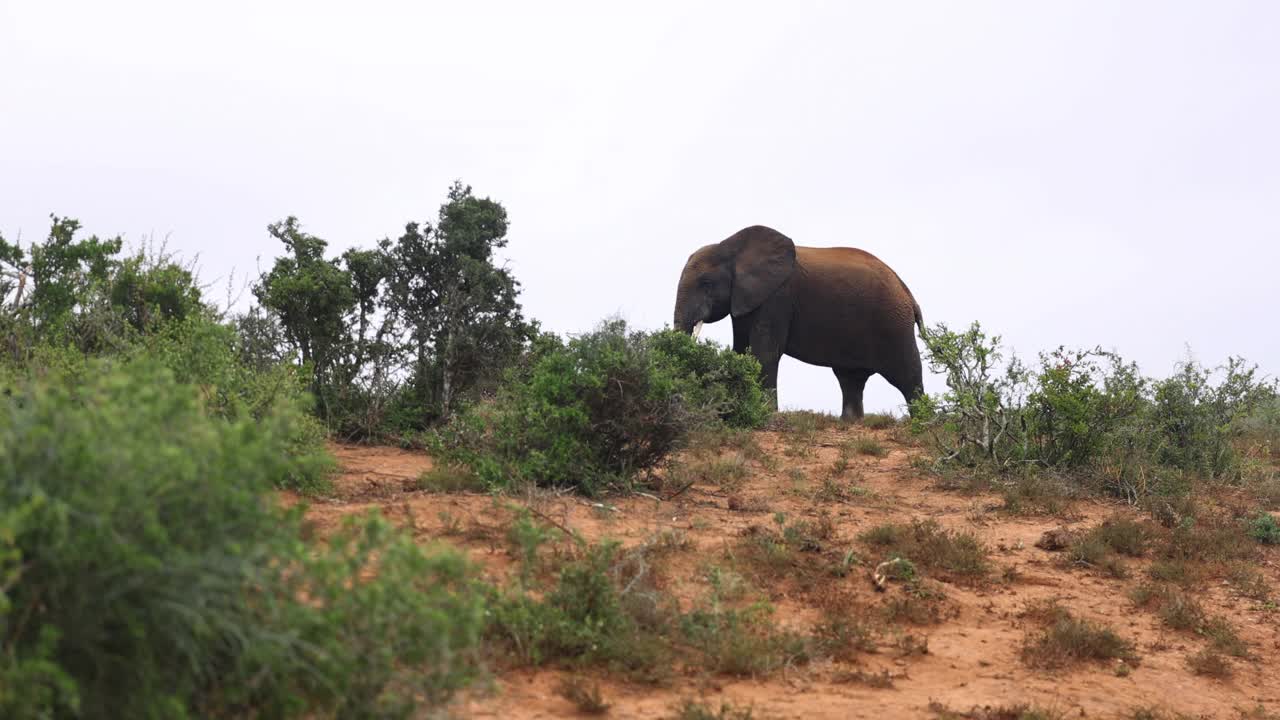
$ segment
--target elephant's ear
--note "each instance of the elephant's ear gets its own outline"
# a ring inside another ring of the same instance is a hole
[[[787,280],[795,266],[795,245],[789,238],[774,230],[759,225],[743,229],[723,242],[734,249],[734,275],[731,299],[731,316],[738,317],[747,314],[758,307]]]

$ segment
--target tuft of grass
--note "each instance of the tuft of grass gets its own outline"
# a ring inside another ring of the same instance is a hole
[[[1076,539],[1068,548],[1063,558],[1064,563],[1098,569],[1104,571],[1112,577],[1121,578],[1127,577],[1128,572],[1123,562],[1114,554],[1106,543],[1094,534],[1090,533]]]
[[[721,492],[732,493],[740,489],[749,475],[749,460],[747,455],[740,451],[731,451],[724,455],[718,454],[695,453],[691,459],[673,463],[667,469],[663,484],[667,490],[674,491],[693,485],[709,485],[717,487]]]
[[[1145,555],[1148,549],[1150,540],[1150,532],[1147,526],[1128,517],[1117,515],[1105,521],[1090,533],[1111,550],[1119,554],[1131,557],[1141,557]]]
[[[1000,483],[1004,512],[1017,515],[1035,515],[1062,516],[1067,515],[1073,495],[1065,484],[1056,479],[1034,472],[1028,472],[1019,476],[1010,483]],[[967,482],[971,491],[985,491],[992,486],[991,480],[979,474],[971,477]]]
[[[1187,517],[1174,527],[1158,550],[1158,555],[1165,559],[1217,564],[1225,564],[1234,560],[1252,560],[1256,555],[1256,546],[1241,524],[1226,518],[1195,518]]]
[[[1171,629],[1195,633],[1209,639],[1213,650],[1236,657],[1245,657],[1249,654],[1247,645],[1238,635],[1233,627],[1225,619],[1209,617],[1198,601],[1186,592],[1176,588],[1143,583],[1130,592],[1130,598],[1137,606],[1156,610],[1163,624]]]
[[[835,478],[842,476],[850,468],[849,458],[842,452],[839,457],[833,462],[830,472],[830,477]]]
[[[1197,563],[1181,559],[1164,559],[1153,562],[1148,569],[1148,576],[1155,580],[1174,584],[1185,587],[1197,584],[1207,577],[1207,572],[1202,563]]]
[[[942,529],[935,520],[914,520],[909,524],[888,524],[874,527],[858,536],[862,542],[881,551],[886,559],[896,556],[910,560],[917,565],[944,578],[974,582],[986,579],[991,569],[988,550],[975,535],[969,532],[957,532]]]
[[[1240,658],[1245,658],[1249,655],[1247,643],[1239,636],[1232,625],[1223,618],[1214,618],[1207,621],[1199,631],[1203,635],[1209,640],[1213,649],[1230,656]]]
[[[842,422],[839,417],[826,413],[803,410],[777,412],[767,424],[767,429],[792,434],[810,435],[822,431],[840,427]]]
[[[572,703],[580,714],[587,715],[606,715],[611,707],[604,699],[598,683],[587,684],[585,679],[575,676],[563,679],[556,689],[557,694]]]
[[[417,479],[417,488],[424,491],[437,493],[485,492],[489,489],[486,484],[477,474],[463,466],[442,463],[423,472]]]
[[[765,602],[758,602],[741,609],[724,607],[714,600],[709,607],[694,610],[680,619],[681,630],[686,641],[702,654],[702,665],[713,672],[742,677],[766,675],[782,667],[807,663],[812,657],[810,639],[790,631],[778,629],[772,619],[773,608]]]
[[[1157,707],[1140,707],[1133,710],[1129,716],[1129,720],[1195,720],[1193,717],[1178,713],[1171,714]]]
[[[1073,616],[1069,611],[1053,603],[1030,609],[1027,614],[1031,619],[1039,621],[1043,629],[1037,634],[1029,637],[1023,649],[1023,660],[1033,667],[1058,668],[1081,662],[1119,660],[1135,666],[1139,661],[1132,643],[1122,638],[1109,628],[1094,622]]]
[[[825,657],[846,662],[854,662],[860,654],[874,652],[877,646],[876,639],[878,633],[868,621],[859,615],[848,615],[838,614],[828,611],[823,620],[814,627],[813,634],[815,652]]]
[[[840,684],[858,684],[877,689],[890,689],[894,687],[894,677],[887,669],[877,673],[870,673],[860,669],[849,671],[841,671],[834,674],[831,681]]]
[[[1238,561],[1228,565],[1227,578],[1230,585],[1241,595],[1249,599],[1261,602],[1269,600],[1271,596],[1271,588],[1266,576],[1255,566],[1246,562]]]
[[[1230,662],[1220,651],[1210,647],[1188,657],[1187,661],[1189,666],[1195,674],[1221,679],[1229,678],[1232,673],[1232,667]]]
[[[1205,621],[1205,613],[1199,603],[1185,593],[1175,591],[1167,594],[1164,601],[1159,610],[1159,616],[1165,625],[1176,630],[1192,631],[1201,627]]]
[[[670,720],[752,720],[754,716],[751,707],[739,708],[726,701],[722,701],[718,708],[713,709],[707,704],[690,699],[686,699],[676,706]]]
[[[724,424],[716,424],[691,432],[686,448],[692,453],[698,455],[718,454],[726,450],[738,453],[752,461],[762,461],[766,455],[764,450],[757,440],[754,432],[749,429],[732,427]]]
[[[1099,569],[1116,578],[1125,578],[1128,574],[1127,568],[1117,555],[1140,557],[1147,553],[1150,532],[1146,526],[1129,518],[1117,515],[1111,518],[1080,536],[1070,546],[1065,556],[1065,563]]]
[[[889,599],[883,608],[887,621],[894,623],[905,623],[913,625],[930,625],[942,622],[945,617],[946,603],[946,595],[941,590],[930,587],[923,579],[913,578],[908,581],[901,594]]]
[[[849,441],[849,446],[853,452],[860,455],[869,456],[880,458],[885,457],[889,452],[887,448],[880,442],[876,438],[868,436],[861,436]]]
[[[897,426],[900,421],[892,415],[883,413],[866,414],[862,419],[862,425],[869,429],[876,430],[885,429]]]
[[[1062,720],[1066,715],[1055,710],[1024,704],[1009,706],[994,706],[976,707],[966,712],[952,710],[938,702],[934,701],[929,704],[928,709],[940,720]]]

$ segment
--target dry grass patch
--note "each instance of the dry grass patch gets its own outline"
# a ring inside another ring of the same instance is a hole
[[[869,436],[861,436],[846,442],[841,449],[848,448],[848,452],[859,455],[881,458],[887,456],[889,451],[880,441],[873,437]]]
[[[601,689],[598,683],[589,683],[583,678],[572,676],[563,679],[556,689],[557,694],[569,701],[574,705],[579,714],[585,715],[596,716],[607,714],[611,706],[604,700]]]
[[[1232,625],[1224,619],[1210,617],[1196,599],[1184,591],[1173,587],[1144,583],[1130,592],[1130,598],[1137,606],[1153,610],[1157,613],[1164,625],[1175,630],[1194,633],[1208,640],[1213,651],[1241,658],[1248,656],[1248,646],[1239,636]]]
[[[931,702],[928,709],[940,720],[1062,720],[1066,715],[1058,711],[1025,704],[1006,706],[988,706],[969,710],[964,712],[951,710],[946,706],[936,702]]]
[[[1111,629],[1095,622],[1073,616],[1069,610],[1050,602],[1029,608],[1024,617],[1042,626],[1039,632],[1029,635],[1023,649],[1023,659],[1029,666],[1051,669],[1059,668],[1083,662],[1100,662],[1118,660],[1136,666],[1139,661],[1133,643],[1122,638]]]
[[[670,720],[754,720],[753,710],[749,707],[745,708],[737,707],[726,701],[722,701],[718,707],[714,708],[704,703],[690,699],[686,699],[676,706],[671,716],[669,716]]]
[[[874,430],[888,429],[899,425],[899,419],[890,414],[882,413],[865,414],[860,423],[865,427]]]
[[[1192,671],[1197,675],[1223,679],[1230,677],[1233,672],[1231,662],[1220,652],[1210,646],[1188,657],[1187,662]]]
[[[935,520],[914,520],[909,524],[886,524],[875,527],[861,534],[858,539],[876,550],[885,561],[896,557],[906,559],[943,579],[967,582],[981,582],[987,578],[991,569],[988,548],[973,534],[966,531],[959,532],[942,529]]]
[[[440,464],[425,471],[418,477],[416,485],[419,490],[435,493],[484,492],[488,489],[483,480],[468,468],[445,464]]]

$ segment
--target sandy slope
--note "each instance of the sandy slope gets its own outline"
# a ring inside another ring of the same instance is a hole
[[[910,466],[912,449],[894,442],[889,431],[841,428],[821,432],[807,457],[789,457],[777,433],[758,433],[759,444],[778,461],[773,472],[752,463],[750,476],[736,494],[759,502],[755,512],[729,510],[727,494],[697,485],[669,503],[639,496],[610,501],[605,509],[571,496],[523,498],[548,517],[593,539],[607,536],[635,544],[667,528],[681,531],[694,545],[673,558],[669,572],[676,595],[694,592],[692,579],[749,525],[769,526],[776,511],[792,517],[814,516],[824,506],[835,520],[839,541],[853,548],[857,533],[875,524],[930,517],[947,527],[975,531],[991,549],[996,566],[1017,568],[1017,580],[977,589],[946,585],[955,617],[909,631],[927,640],[928,654],[900,657],[890,649],[860,656],[857,669],[890,672],[894,679],[891,689],[838,681],[852,666],[821,662],[756,681],[690,674],[661,689],[601,680],[612,718],[663,718],[682,697],[753,706],[755,718],[932,718],[931,701],[958,710],[1029,703],[1063,712],[1065,717],[1128,717],[1134,708],[1155,706],[1197,717],[1239,717],[1238,710],[1259,706],[1280,714],[1280,615],[1219,585],[1204,588],[1202,599],[1207,611],[1228,617],[1250,645],[1255,659],[1236,663],[1234,677],[1224,681],[1195,676],[1185,661],[1204,644],[1197,637],[1165,629],[1152,613],[1134,609],[1124,594],[1142,579],[1139,560],[1125,581],[1082,570],[1063,569],[1056,556],[1033,545],[1043,532],[1064,522],[1053,517],[1011,517],[995,511],[999,498],[943,492]],[[414,490],[413,480],[431,463],[426,455],[389,448],[334,446],[343,469],[334,498],[313,502],[307,516],[322,536],[346,515],[375,507],[425,541],[440,539],[464,548],[496,578],[512,569],[501,529],[511,513],[486,496],[463,494],[433,495]],[[1018,614],[1029,602],[1054,597],[1080,616],[1103,621],[1137,644],[1142,664],[1123,678],[1109,665],[1088,665],[1057,672],[1030,670],[1018,656],[1028,629]],[[457,716],[483,718],[550,718],[574,716],[573,706],[553,692],[561,674],[542,670],[500,676],[492,693],[474,693],[457,703]],[[838,443],[859,434],[874,434],[892,451],[883,458],[857,456],[850,471],[870,493],[853,501],[819,504],[805,494],[836,460]],[[784,586],[770,589],[779,622],[804,627],[814,613]],[[1067,525],[1085,528],[1125,507],[1101,503],[1080,503]],[[879,602],[865,569],[831,583],[843,583],[872,602]],[[1273,586],[1280,587],[1280,568],[1273,553],[1262,566]]]

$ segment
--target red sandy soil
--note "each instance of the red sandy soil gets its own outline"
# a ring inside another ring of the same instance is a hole
[[[571,495],[501,498],[471,493],[431,494],[416,489],[416,479],[432,462],[426,454],[385,447],[333,446],[342,468],[332,498],[311,501],[307,519],[322,537],[346,516],[375,508],[425,542],[448,542],[466,551],[495,580],[514,568],[503,533],[513,504],[528,503],[548,518],[591,539],[609,537],[631,546],[667,529],[681,532],[694,546],[673,556],[668,570],[676,595],[695,592],[696,576],[749,526],[772,527],[775,512],[809,519],[825,508],[835,521],[838,544],[854,548],[858,533],[877,524],[932,518],[946,528],[974,532],[990,547],[997,570],[1016,567],[1016,580],[976,588],[945,584],[954,612],[937,624],[909,628],[911,633],[927,640],[927,654],[902,657],[891,648],[861,656],[855,666],[825,660],[756,680],[688,674],[658,688],[597,677],[612,718],[662,718],[687,697],[717,709],[722,701],[753,709],[753,718],[932,718],[931,702],[959,711],[1030,704],[1070,717],[1131,717],[1135,707],[1153,707],[1191,717],[1234,718],[1259,706],[1280,714],[1280,612],[1235,594],[1222,582],[1207,583],[1197,594],[1209,615],[1227,617],[1250,646],[1251,659],[1233,661],[1234,673],[1225,681],[1196,675],[1186,660],[1205,645],[1196,635],[1166,629],[1153,612],[1136,609],[1125,594],[1143,580],[1145,560],[1130,561],[1130,576],[1120,581],[1092,571],[1063,567],[1059,555],[1035,547],[1043,532],[1059,526],[1087,528],[1118,512],[1140,513],[1123,505],[1092,501],[1077,502],[1068,518],[999,513],[1000,497],[948,492],[910,464],[915,449],[895,441],[894,431],[845,426],[822,431],[805,458],[786,455],[784,439],[774,431],[757,433],[757,441],[775,461],[772,472],[752,462],[747,480],[735,493],[758,502],[758,511],[729,510],[727,495],[717,487],[694,486],[669,502],[635,495],[596,503]],[[1031,602],[1054,598],[1078,616],[1102,622],[1136,644],[1141,663],[1123,678],[1113,664],[1089,663],[1055,671],[1030,669],[1019,655],[1032,625],[1019,615]],[[500,674],[488,690],[470,692],[452,707],[454,716],[505,719],[574,717],[576,708],[554,691],[565,674],[553,669]],[[890,452],[884,457],[855,456],[845,477],[854,478],[870,493],[851,501],[822,503],[804,495],[831,468],[841,442],[860,435],[874,435]],[[779,624],[803,629],[816,613],[782,589],[768,588]],[[892,674],[893,686],[883,689],[839,679],[851,669]],[[846,577],[830,579],[877,601],[867,569],[858,568]],[[1273,587],[1280,587],[1280,556],[1271,553],[1260,567]]]

